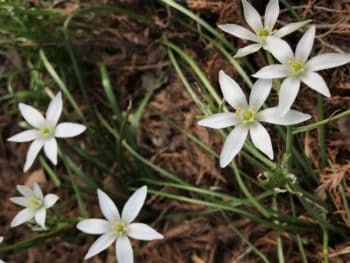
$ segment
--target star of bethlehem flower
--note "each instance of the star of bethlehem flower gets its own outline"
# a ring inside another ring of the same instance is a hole
[[[260,110],[271,90],[272,84],[272,80],[265,80],[261,79],[256,81],[250,94],[248,103],[242,90],[238,84],[223,71],[219,71],[219,82],[225,101],[236,110],[233,112],[227,112],[215,114],[198,122],[199,125],[211,128],[219,129],[236,126],[227,137],[220,155],[220,166],[223,167],[227,166],[239,152],[243,146],[249,132],[253,145],[273,160],[273,150],[270,136],[267,131],[259,122],[264,122],[281,125],[293,125],[308,120],[311,116],[294,110],[290,110],[282,117],[278,108],[276,107]]]
[[[147,240],[162,239],[164,235],[162,235],[148,225],[141,223],[132,223],[139,213],[145,201],[147,193],[147,186],[143,186],[132,194],[124,206],[121,216],[116,206],[106,193],[99,189],[97,190],[99,205],[104,216],[108,220],[102,219],[90,219],[82,220],[76,227],[81,231],[90,234],[102,235],[96,240],[90,248],[84,259],[88,259],[96,255],[109,247],[115,241],[116,252],[116,256],[119,263],[133,263],[133,253],[129,237],[140,240]]]
[[[55,165],[57,164],[57,143],[55,138],[64,138],[73,137],[82,133],[87,129],[84,125],[68,122],[57,124],[62,112],[62,96],[60,91],[51,101],[48,107],[45,118],[42,115],[38,110],[28,105],[21,103],[19,105],[20,112],[24,118],[33,128],[19,133],[9,138],[8,141],[23,142],[33,141],[28,149],[25,164],[23,169],[25,173],[32,165],[35,159],[43,146],[44,152],[50,161]]]
[[[23,185],[17,185],[17,190],[23,195],[20,197],[14,197],[10,198],[10,201],[25,208],[19,212],[11,222],[11,227],[15,227],[24,223],[30,221],[34,218],[35,222],[44,229],[46,229],[45,223],[46,217],[46,209],[50,208],[56,203],[59,198],[56,194],[48,194],[44,196],[40,187],[37,183],[34,183],[33,190]]]
[[[279,107],[282,115],[287,113],[295,100],[300,88],[301,81],[309,87],[327,97],[330,97],[330,92],[325,81],[317,71],[331,68],[343,65],[350,62],[350,54],[326,53],[315,56],[308,60],[310,54],[312,49],[315,37],[315,26],[311,26],[304,34],[298,43],[294,54],[288,43],[283,40],[273,37],[269,37],[268,46],[267,48],[272,54],[281,64],[277,64],[265,66],[252,76],[264,79],[285,78],[281,85],[279,93]]]
[[[264,23],[262,23],[261,17],[257,11],[250,3],[245,0],[242,0],[243,11],[245,20],[252,30],[251,31],[239,25],[235,24],[227,24],[219,25],[218,27],[225,32],[239,38],[255,42],[255,43],[239,49],[235,55],[234,58],[242,57],[255,52],[262,48],[266,48],[267,41],[269,36],[273,36],[277,38],[281,38],[292,33],[305,25],[312,20],[303,21],[289,24],[279,29],[278,30],[274,29],[277,19],[279,15],[279,0],[270,0],[266,7],[264,19]]]
[[[0,245],[4,239],[3,236],[0,236]],[[5,261],[4,261],[1,259],[0,258],[0,263],[5,263]]]

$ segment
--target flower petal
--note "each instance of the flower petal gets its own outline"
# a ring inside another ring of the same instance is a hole
[[[258,113],[256,117],[259,118],[259,121],[273,124],[284,125],[292,125],[300,123],[305,121],[311,118],[311,115],[302,113],[298,111],[293,110],[289,110],[283,117],[279,108],[280,107],[272,107],[274,108],[269,108],[262,111]]]
[[[56,96],[52,99],[48,107],[46,114],[46,118],[49,123],[53,126],[57,126],[56,125],[61,115],[62,111],[62,96],[61,92],[58,92]]]
[[[293,51],[287,42],[283,40],[273,36],[270,36],[266,38],[266,43],[265,48],[281,63],[287,65],[289,60],[293,59],[294,57]]]
[[[20,142],[26,142],[34,140],[38,138],[39,136],[37,130],[31,129],[32,130],[27,130],[19,133],[7,139],[7,141]]]
[[[237,83],[222,70],[220,70],[219,75],[219,81],[220,85],[225,101],[226,101],[234,108],[244,108],[248,107],[248,104],[245,95],[240,87]]]
[[[243,48],[238,49],[235,55],[234,54],[234,58],[238,58],[243,57],[247,55],[251,54],[261,49],[262,45],[260,44],[253,44],[246,46]]]
[[[33,210],[27,208],[22,210],[15,216],[11,222],[11,227],[15,227],[24,223],[31,220],[34,216],[34,214]]]
[[[309,72],[303,76],[301,80],[312,89],[318,92],[327,97],[330,97],[330,92],[326,83],[324,79],[317,73],[313,72]]]
[[[79,222],[76,227],[81,231],[88,234],[105,234],[111,231],[111,225],[107,220],[101,219],[86,219]]]
[[[14,197],[10,198],[10,201],[18,205],[25,207],[27,207],[27,199],[24,197]]]
[[[198,125],[216,129],[226,128],[232,126],[236,125],[241,121],[239,117],[237,117],[234,113],[230,112],[225,112],[223,113],[217,113],[199,121]]]
[[[274,65],[269,65],[264,67],[254,74],[252,76],[256,78],[268,79],[283,78],[287,76],[288,76],[288,70],[286,66],[281,64],[272,64]]]
[[[307,60],[311,52],[313,45],[314,42],[316,29],[314,25],[307,30],[299,41],[296,48],[295,55],[296,58],[300,57],[305,61]]]
[[[271,139],[267,131],[260,123],[256,122],[252,125],[251,125],[249,130],[252,141],[255,147],[257,148],[265,154],[271,159],[273,159],[273,150],[272,146]]]
[[[36,140],[34,140],[29,147],[26,157],[25,165],[24,166],[23,171],[26,172],[32,165],[35,159],[39,153],[44,144],[44,140],[38,139]]]
[[[131,244],[129,238],[125,236],[120,236],[122,237],[119,237],[116,243],[116,253],[117,261],[121,263],[132,263],[134,262],[133,257],[133,252]]]
[[[45,223],[46,217],[46,208],[44,207],[40,209],[35,212],[35,219],[36,223],[44,229],[46,229]]]
[[[98,198],[99,204],[101,211],[104,216],[108,221],[112,221],[116,219],[120,219],[120,214],[117,207],[113,201],[105,192],[100,189],[97,189]]]
[[[250,106],[254,105],[256,108],[256,110],[259,110],[269,95],[272,87],[272,80],[270,79],[258,79],[254,84],[252,90],[250,94],[249,100],[249,104]]]
[[[348,54],[330,53],[326,53],[324,54],[318,55],[312,58],[307,62],[305,66],[308,70],[312,71],[316,71],[337,67],[343,65],[350,62],[350,55]]]
[[[292,33],[301,28],[312,21],[313,20],[307,20],[299,22],[291,23],[281,28],[273,33],[273,37],[274,36],[278,38],[283,38],[283,37]]]
[[[92,245],[89,249],[87,254],[85,255],[84,259],[86,260],[98,254],[109,247],[116,239],[117,238],[116,235],[111,234],[110,232],[99,237]]]
[[[249,129],[244,125],[239,125],[233,129],[227,137],[220,155],[220,167],[224,168],[225,167],[230,163],[239,152],[243,146],[247,136],[248,132]]]
[[[278,18],[279,14],[279,1],[277,0],[270,0],[266,7],[265,12],[264,20],[265,28],[269,29],[269,31],[272,31]]]
[[[57,142],[55,138],[51,138],[47,140],[46,141],[44,145],[44,150],[45,154],[52,163],[52,164],[57,165]]]
[[[147,240],[162,239],[164,238],[162,234],[159,233],[151,227],[146,224],[140,223],[133,223],[128,226],[129,231],[128,231],[127,235],[135,239],[142,240]]]
[[[17,189],[19,193],[20,192],[25,198],[29,198],[34,196],[35,195],[33,191],[33,190],[28,187],[24,185],[17,185]]]
[[[221,25],[218,25],[219,28],[225,32],[241,39],[250,40],[255,42],[259,40],[258,39],[256,35],[252,32],[245,28],[239,25],[233,24],[225,24]]]
[[[300,80],[295,78],[287,78],[282,82],[281,87],[279,93],[279,103],[278,107],[279,107],[281,112],[280,113],[282,116],[290,109],[295,100],[300,88]]]
[[[129,198],[123,208],[122,213],[122,217],[121,215],[122,220],[128,223],[132,222],[137,216],[139,213],[145,201],[147,193],[147,186],[142,186],[133,193]]]
[[[47,194],[44,198],[44,204],[46,208],[50,208],[51,207],[56,203],[59,198],[60,197],[54,194]]]
[[[263,27],[260,15],[259,14],[255,8],[248,2],[246,0],[242,0],[243,9],[245,21],[246,21],[253,31],[255,31],[259,29],[262,29]]]
[[[40,112],[31,106],[27,105],[28,104],[19,103],[19,108],[22,115],[25,120],[32,126],[39,129],[45,123],[45,119],[44,118]]]
[[[41,189],[38,183],[36,181],[33,185],[33,191],[37,197],[41,199],[43,198],[43,194]]]
[[[79,135],[85,131],[86,129],[87,128],[83,125],[75,123],[66,122],[58,124],[55,130],[55,137],[61,138],[74,137]]]

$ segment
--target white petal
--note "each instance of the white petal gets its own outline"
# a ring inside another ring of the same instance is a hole
[[[280,114],[283,115],[290,109],[295,100],[300,88],[300,80],[295,78],[287,78],[282,82],[281,87],[279,93],[279,104],[278,106],[281,112]]]
[[[243,146],[247,136],[248,132],[248,128],[244,125],[239,125],[233,129],[227,137],[220,155],[220,167],[224,168],[226,166],[230,163],[239,152]]]
[[[35,219],[36,223],[42,227],[44,229],[46,229],[45,223],[46,217],[46,208],[44,207],[35,212]]]
[[[278,18],[279,14],[279,4],[278,0],[270,0],[267,6],[266,7],[264,19],[265,27],[271,31],[272,31]]]
[[[83,125],[75,123],[65,122],[63,123],[58,124],[55,130],[55,137],[61,138],[72,137],[78,136],[86,130],[86,127]]]
[[[15,217],[11,222],[11,227],[15,227],[24,223],[31,220],[34,216],[34,214],[33,210],[27,208],[22,210],[15,216]]]
[[[112,221],[116,219],[120,219],[120,214],[118,210],[118,209],[113,201],[106,193],[99,189],[97,189],[98,198],[99,204],[101,211],[104,216],[108,221]]]
[[[293,110],[289,110],[283,117],[281,114],[281,110],[277,107],[272,107],[274,108],[269,108],[262,111],[257,114],[256,117],[259,118],[259,121],[275,124],[282,125],[292,125],[300,123],[305,121],[311,118],[311,115],[302,113],[298,111]]]
[[[58,92],[58,93],[51,101],[48,107],[46,114],[46,118],[49,123],[53,126],[56,126],[62,112],[62,96],[61,92]]]
[[[45,123],[45,119],[44,118],[39,111],[32,107],[28,105],[21,103],[20,102],[19,107],[20,111],[25,120],[32,126],[40,129],[43,124]]]
[[[251,29],[255,31],[259,29],[262,29],[263,27],[260,15],[259,14],[255,8],[248,2],[246,0],[242,0],[243,9],[245,20],[251,28]]]
[[[234,108],[244,108],[248,107],[247,101],[245,95],[239,85],[230,77],[222,70],[220,70],[219,73],[219,81],[222,92],[225,100]]]
[[[318,92],[327,97],[330,97],[330,92],[326,83],[324,79],[317,73],[313,72],[309,72],[303,76],[301,80],[312,89]]]
[[[201,120],[198,123],[198,125],[216,129],[226,128],[237,124],[240,122],[240,118],[235,115],[234,113],[230,112],[226,112],[224,113],[218,113]]]
[[[128,226],[128,230],[129,228],[127,235],[135,239],[142,240],[147,240],[162,239],[164,238],[162,234],[159,233],[151,227],[145,224],[141,223],[133,223]]]
[[[17,185],[17,189],[24,197],[29,198],[34,196],[35,195],[33,191],[33,190],[28,187],[24,185]]]
[[[103,234],[107,233],[111,231],[111,225],[107,220],[101,219],[85,219],[87,220],[83,220],[77,224],[77,228],[81,231],[88,234]]]
[[[2,236],[0,236],[0,243],[2,243],[4,239],[4,237]]]
[[[255,147],[257,148],[265,154],[271,159],[273,159],[273,150],[272,146],[271,139],[267,131],[260,123],[256,122],[252,125],[251,125],[249,130],[252,141]]]
[[[254,74],[252,76],[256,78],[270,79],[281,78],[288,76],[288,70],[286,66],[281,64],[272,64],[274,65],[269,65],[264,67]]]
[[[37,197],[41,199],[43,198],[43,194],[41,189],[38,183],[36,181],[33,185],[33,191]]]
[[[312,21],[313,20],[308,20],[299,22],[291,23],[281,28],[273,33],[273,36],[280,38],[281,38],[292,33],[306,25],[308,23]]]
[[[109,247],[116,239],[116,235],[111,234],[110,232],[99,237],[92,245],[88,251],[84,258],[85,260],[90,258],[98,254]]]
[[[256,35],[254,33],[239,25],[233,24],[224,24],[222,25],[218,25],[219,28],[225,32],[230,34],[234,36],[242,39],[254,41],[254,42],[258,41],[258,39]]]
[[[299,41],[296,48],[295,55],[296,58],[300,57],[304,60],[302,61],[306,61],[310,54],[312,49],[315,37],[315,33],[316,29],[314,25],[307,30]]]
[[[337,67],[343,65],[350,62],[350,55],[348,54],[330,53],[326,53],[314,57],[309,60],[305,66],[308,70],[312,71],[316,71]]]
[[[266,43],[265,48],[270,52],[271,52],[274,57],[281,63],[287,65],[289,60],[293,59],[294,57],[293,51],[287,42],[283,40],[273,36],[270,36],[266,38]]]
[[[147,193],[147,186],[142,186],[133,193],[129,198],[123,208],[122,213],[122,217],[121,215],[122,220],[128,223],[132,222],[137,216],[139,213],[145,201]]]
[[[60,197],[54,194],[47,194],[44,198],[44,204],[46,208],[50,208],[51,207],[56,203],[59,198]]]
[[[29,147],[26,157],[26,159],[23,171],[26,172],[32,165],[35,159],[39,153],[41,149],[44,144],[44,140],[38,139],[36,140],[34,140]]]
[[[18,205],[25,207],[27,207],[27,199],[24,197],[14,197],[10,198],[10,201]]]
[[[33,130],[29,130],[21,132],[7,139],[7,141],[22,142],[26,142],[34,140],[38,138],[39,136],[37,130],[31,129]]]
[[[246,46],[243,48],[238,49],[234,57],[234,58],[238,58],[243,57],[247,55],[251,54],[257,51],[262,48],[261,44],[252,44],[247,46]]]
[[[249,104],[250,106],[254,105],[258,111],[269,95],[272,87],[272,80],[270,79],[258,79],[254,84],[252,90],[250,94],[249,100]]]
[[[52,163],[52,164],[57,165],[57,142],[55,138],[51,138],[47,140],[46,141],[44,145],[44,150],[45,154]]]
[[[122,237],[119,237],[116,243],[116,253],[117,261],[120,263],[132,263],[134,262],[133,257],[133,252],[131,244],[129,238],[125,236],[120,236]]]

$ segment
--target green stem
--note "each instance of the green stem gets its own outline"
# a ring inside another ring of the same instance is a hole
[[[284,257],[283,249],[283,245],[281,237],[278,233],[277,236],[277,249],[278,259],[279,263],[283,263],[285,262]],[[272,200],[272,208],[274,211],[278,211],[276,196],[274,196]],[[277,220],[275,220],[275,224],[279,224],[279,221]]]
[[[40,155],[39,160],[43,168],[47,173],[55,186],[58,187],[61,185],[61,181],[60,180],[56,175],[55,173],[47,163],[43,157],[41,156]]]

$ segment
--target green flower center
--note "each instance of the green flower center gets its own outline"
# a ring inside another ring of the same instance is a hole
[[[121,222],[117,223],[117,224],[113,226],[113,231],[117,233],[120,236],[125,235],[127,233],[128,229],[128,228],[124,222]]]
[[[268,37],[270,34],[269,30],[264,28],[265,29],[258,30],[257,33],[259,37],[264,38]]]
[[[34,198],[29,198],[31,199],[27,200],[27,204],[28,208],[37,208],[41,206],[42,204],[42,200],[41,200],[37,198],[33,197]]]
[[[257,107],[253,105],[249,107],[248,110],[243,110],[239,108],[236,110],[235,114],[241,118],[242,119],[241,123],[244,124],[255,122],[255,115],[257,111],[256,108]]]
[[[301,59],[299,58],[297,58],[293,60],[289,60],[288,62],[289,66],[292,70],[293,71],[297,73],[300,73],[304,71],[304,67],[302,66],[304,66]]]
[[[46,127],[47,128],[42,128],[41,131],[42,135],[47,136],[50,134],[50,129]]]
[[[248,122],[253,119],[254,114],[252,112],[248,111],[246,112],[244,112],[243,115],[243,119],[244,121],[248,121]]]

